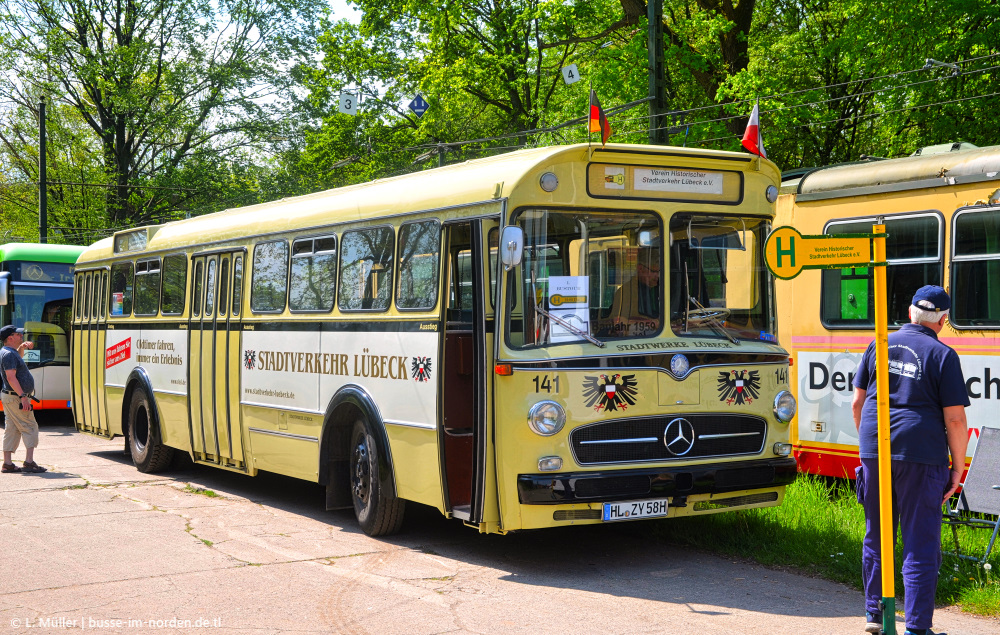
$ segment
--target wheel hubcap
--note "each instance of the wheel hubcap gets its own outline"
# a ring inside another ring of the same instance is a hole
[[[368,500],[370,492],[370,468],[369,455],[367,445],[364,439],[358,441],[353,453],[353,468],[351,476],[353,493],[356,499],[365,504]]]

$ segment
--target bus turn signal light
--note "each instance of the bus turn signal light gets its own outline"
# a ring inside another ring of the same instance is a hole
[[[513,373],[512,365],[508,364],[495,364],[495,374],[501,376],[511,376]]]

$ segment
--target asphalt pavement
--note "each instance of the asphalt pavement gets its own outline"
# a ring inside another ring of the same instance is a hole
[[[326,512],[320,486],[267,473],[255,478],[189,463],[155,476],[138,473],[124,454],[122,439],[102,440],[51,422],[43,424],[36,462],[50,469],[46,474],[0,474],[0,633],[67,633],[75,630],[108,633],[491,633],[670,633],[727,634],[789,632],[807,634],[863,634],[861,593],[841,584],[663,544],[642,530],[642,523],[560,528],[487,537],[428,508],[410,505],[402,535],[373,540],[359,531],[351,512]],[[997,635],[1000,621],[975,617],[947,607],[937,611],[935,629],[955,635]]]

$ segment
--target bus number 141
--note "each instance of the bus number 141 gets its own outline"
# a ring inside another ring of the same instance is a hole
[[[559,394],[559,377],[557,376],[553,377],[551,381],[548,375],[543,376],[536,376],[532,379],[535,385],[536,394],[544,391],[547,393],[553,392],[553,387],[556,394]]]
[[[787,367],[782,367],[775,369],[776,384],[788,384]]]

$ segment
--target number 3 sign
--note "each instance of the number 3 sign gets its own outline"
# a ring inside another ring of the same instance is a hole
[[[340,93],[339,106],[339,112],[342,113],[352,115],[357,115],[357,107],[358,103],[357,96],[353,94],[345,92]]]

